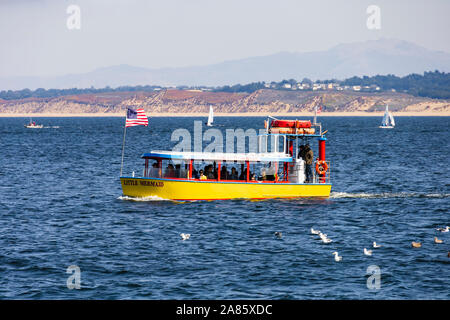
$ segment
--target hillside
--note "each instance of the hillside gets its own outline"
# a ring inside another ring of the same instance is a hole
[[[321,92],[312,92],[286,91],[263,89],[250,93],[206,92],[173,89],[156,92],[120,92],[76,95],[53,98],[29,98],[20,100],[0,101],[0,115],[47,114],[63,115],[80,114],[92,115],[101,114],[111,115],[124,114],[125,109],[129,106],[135,107],[140,106],[144,108],[149,115],[168,114],[203,114],[208,112],[211,104],[217,114],[248,113],[263,113],[268,114],[313,112],[315,106],[323,106],[323,114],[361,112],[369,114],[376,112],[382,112],[388,103],[391,110],[400,114],[410,112],[440,115],[450,115],[450,101],[417,97],[400,93]]]

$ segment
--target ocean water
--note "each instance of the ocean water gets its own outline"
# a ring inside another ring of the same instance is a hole
[[[46,125],[44,129],[24,129],[27,118],[0,118],[0,249],[0,299],[450,299],[450,273],[450,233],[437,232],[435,228],[450,225],[449,133],[450,117],[396,117],[397,127],[392,130],[379,129],[380,117],[324,117],[319,119],[328,130],[327,157],[332,163],[332,193],[329,199],[207,201],[190,202],[138,201],[121,197],[119,177],[124,118],[35,118],[37,122]],[[194,118],[151,118],[149,127],[134,127],[127,130],[124,174],[141,173],[143,163],[139,154],[155,149],[169,149],[175,144],[169,140],[174,128],[185,128],[192,131]],[[264,118],[237,118],[217,117],[218,129],[262,127]],[[80,268],[81,289],[67,289],[67,268],[73,264]],[[380,269],[380,289],[368,289],[369,265]],[[325,233],[334,241],[326,245],[310,233],[311,226]],[[363,248],[370,248],[374,240],[383,246],[368,256],[363,255]],[[411,241],[422,241],[422,248],[411,249]],[[191,233],[191,239],[182,242],[179,233]],[[332,251],[338,251],[343,260],[335,263]],[[443,244],[434,244],[434,236],[444,240]],[[281,240],[273,235],[275,231],[282,232]]]

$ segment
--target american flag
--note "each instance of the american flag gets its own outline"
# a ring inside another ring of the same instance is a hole
[[[136,126],[139,125],[143,125],[148,126],[148,119],[145,113],[143,108],[139,108],[135,110],[130,108],[127,109],[126,123],[126,127]]]

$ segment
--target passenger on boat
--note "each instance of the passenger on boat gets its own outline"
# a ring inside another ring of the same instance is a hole
[[[300,145],[299,150],[299,151],[297,158],[299,159],[303,159],[304,161],[304,153],[305,147],[304,145]]]
[[[235,167],[234,166],[231,170],[231,173],[229,177],[229,180],[238,180],[239,176],[238,178],[238,174],[237,171]]]
[[[261,171],[261,179],[262,181],[266,181],[267,179],[267,177],[265,168],[264,167]]]
[[[275,181],[276,174],[277,174],[275,166],[271,161],[268,168],[264,168],[265,170],[266,180],[271,181]]]
[[[306,171],[306,182],[310,182],[309,183],[313,182],[313,170],[312,165],[313,167],[313,160],[314,158],[313,154],[313,150],[310,148],[309,144],[306,144],[304,152],[304,159],[306,166],[305,165]]]
[[[192,176],[194,179],[199,179],[199,172],[194,168],[193,167]],[[202,173],[203,173],[203,172],[201,169]]]
[[[213,171],[213,166],[211,165],[209,165],[205,167],[206,175],[207,179],[216,179],[215,175]]]
[[[239,176],[239,180],[246,180],[246,172],[244,164],[241,164],[241,174]]]
[[[199,173],[199,179],[202,180],[207,180],[207,177],[203,174],[203,170],[200,170]]]
[[[163,176],[170,178],[174,178],[176,177],[175,172],[174,166],[172,164],[168,164],[167,168],[166,169],[165,175]]]
[[[175,165],[175,176],[176,178],[180,178],[181,176],[180,177],[181,171],[181,166],[182,165],[179,164]]]
[[[221,180],[228,180],[229,178],[229,174],[227,170],[226,166],[222,166],[220,174]]]
[[[187,178],[188,176],[188,170],[189,172],[188,164],[185,164],[184,169],[182,168],[180,171],[180,178]]]
[[[152,168],[150,168],[149,175],[151,177],[156,177],[160,178],[159,175],[159,170],[158,163],[156,162],[152,164]]]

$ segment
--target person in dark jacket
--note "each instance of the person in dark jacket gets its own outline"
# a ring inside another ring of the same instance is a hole
[[[305,147],[304,152],[304,157],[306,173],[306,182],[310,182],[309,183],[313,182],[313,164],[314,158],[313,151],[310,147],[308,143]]]
[[[304,151],[305,147],[304,145],[300,145],[298,154],[297,158],[299,159],[303,159],[304,161]]]

